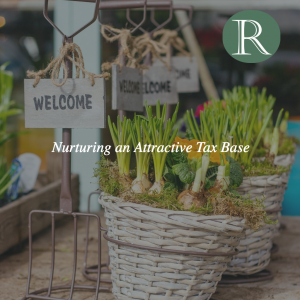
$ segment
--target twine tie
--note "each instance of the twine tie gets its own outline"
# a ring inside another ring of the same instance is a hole
[[[106,72],[97,75],[93,73],[86,71],[84,65],[84,61],[81,49],[77,44],[73,43],[65,43],[60,49],[60,55],[54,59],[52,59],[48,65],[44,70],[40,70],[36,72],[28,70],[26,75],[30,78],[35,79],[33,86],[36,87],[40,80],[46,76],[48,72],[50,72],[50,76],[53,84],[58,87],[63,86],[66,82],[68,78],[68,72],[65,60],[66,59],[70,60],[74,64],[76,68],[76,78],[79,78],[81,70],[83,78],[88,77],[91,82],[92,86],[95,84],[95,78],[102,78],[106,79],[106,80],[110,78],[110,74]],[[62,66],[63,67],[64,74],[63,80],[60,84],[56,81],[59,77],[59,73]]]

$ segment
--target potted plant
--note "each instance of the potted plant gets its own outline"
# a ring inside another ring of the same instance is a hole
[[[133,120],[126,119],[117,121],[117,127],[109,120],[109,126],[116,148],[123,148],[132,141],[136,160],[136,171],[126,167],[124,172],[123,164],[128,163],[121,154],[114,163],[102,158],[94,175],[99,178],[99,184],[102,191],[98,201],[105,209],[112,275],[113,293],[117,299],[145,299],[145,297],[163,297],[167,295],[169,299],[193,299],[201,294],[204,299],[209,299],[216,289],[217,284],[234,254],[246,225],[256,229],[262,225],[266,214],[260,201],[245,201],[229,189],[230,181],[237,182],[242,180],[241,170],[237,161],[219,154],[207,155],[203,152],[195,151],[198,141],[183,140],[176,136],[177,130],[173,131],[177,115],[178,106],[171,119],[166,120],[166,104],[161,111],[158,101],[156,108],[156,115],[152,115],[152,108],[146,105],[147,117],[135,116]],[[152,148],[148,157],[148,147]]]
[[[285,167],[276,166],[269,160],[252,162],[253,157],[260,142],[272,115],[272,111],[268,112],[257,130],[254,125],[259,123],[258,111],[253,100],[244,102],[234,96],[231,98],[226,98],[226,101],[212,101],[200,114],[200,127],[196,122],[193,111],[187,112],[188,126],[188,134],[203,141],[209,141],[210,144],[217,144],[219,149],[223,148],[226,143],[225,151],[228,151],[228,155],[240,163],[243,173],[243,181],[240,186],[236,186],[236,191],[242,196],[250,200],[260,199],[262,200],[269,219],[263,227],[256,231],[248,227],[245,237],[241,239],[240,245],[238,248],[240,252],[230,263],[226,273],[232,275],[241,274],[241,275],[257,273],[266,267],[270,260],[272,244],[272,239],[277,231],[277,227],[276,223],[283,198],[283,188],[285,180],[284,173],[289,169]],[[240,149],[245,149],[247,146],[249,151],[240,151]]]

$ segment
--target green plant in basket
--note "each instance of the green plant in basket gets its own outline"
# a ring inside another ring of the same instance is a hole
[[[153,185],[149,190],[150,195],[154,193],[159,194],[161,193],[164,185],[163,174],[167,153],[166,151],[159,151],[159,147],[165,148],[167,146],[172,144],[175,138],[177,133],[177,128],[173,133],[173,127],[176,121],[179,107],[179,104],[177,105],[172,117],[166,121],[166,117],[167,105],[164,105],[162,111],[161,110],[159,101],[157,101],[156,110],[156,116],[154,117],[152,113],[152,107],[147,105],[147,101],[145,104],[145,108],[147,113],[148,121],[147,123],[148,127],[146,127],[146,123],[142,124],[145,135],[149,144],[157,146],[153,149],[152,154],[153,161],[154,165],[155,177],[155,181]]]
[[[149,179],[149,166],[150,162],[151,154],[150,152],[137,151],[135,151],[136,160],[137,176],[132,183],[132,191],[135,193],[142,193],[150,189],[152,185],[151,181]],[[149,125],[148,124],[149,121],[145,118],[143,116],[135,115],[132,124],[130,127],[133,145],[134,149],[140,148],[139,149],[143,150],[146,145],[147,147],[147,135],[145,131],[148,130]],[[150,132],[148,132],[149,137]]]
[[[109,128],[115,149],[122,148],[115,152],[117,156],[118,166],[120,178],[125,186],[130,186],[131,182],[130,173],[130,166],[131,150],[130,148],[132,144],[132,137],[130,128],[132,125],[131,120],[124,117],[122,122],[118,115],[117,120],[117,125],[111,122],[109,115],[108,117],[108,122]]]
[[[233,216],[245,217],[251,228],[258,228],[263,222],[265,213],[260,204],[253,201],[251,205],[251,212],[247,201],[236,195],[234,189],[242,183],[243,174],[239,163],[233,158],[220,152],[214,153],[206,153],[198,150],[200,139],[206,139],[208,146],[217,141],[220,145],[226,138],[228,133],[222,126],[230,127],[230,119],[224,115],[220,116],[215,126],[208,112],[201,121],[209,126],[213,126],[213,130],[207,128],[203,131],[199,128],[190,127],[197,133],[196,138],[191,140],[183,139],[177,136],[177,129],[174,130],[178,109],[177,107],[171,119],[166,120],[166,104],[161,108],[159,100],[155,108],[156,114],[152,114],[152,108],[146,104],[147,117],[136,115],[130,120],[124,118],[122,123],[119,119],[116,127],[109,118],[109,125],[113,138],[115,147],[121,144],[126,145],[130,140],[135,155],[136,165],[136,177],[130,185],[123,181],[124,174],[129,174],[129,167],[122,166],[125,154],[117,156],[117,163],[110,162],[103,157],[94,173],[99,179],[100,189],[107,193],[119,197],[124,201],[147,205],[158,208],[179,211],[186,210],[203,215],[226,214]],[[153,161],[153,173],[149,174],[150,159]],[[129,130],[125,131],[129,123]],[[144,151],[150,147],[151,151]],[[190,121],[195,121],[189,116]],[[249,215],[244,215],[246,210]],[[169,151],[165,151],[166,145]]]

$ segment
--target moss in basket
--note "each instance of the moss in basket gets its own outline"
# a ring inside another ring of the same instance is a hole
[[[105,158],[103,154],[102,153],[101,159],[98,163],[97,161],[98,168],[94,168],[94,177],[98,178],[99,182],[99,185],[104,192],[114,196],[118,196],[119,194],[125,190],[125,188],[120,180],[119,168],[117,162],[112,162],[106,159]]]
[[[278,175],[283,173],[289,171],[290,167],[291,166],[286,167],[282,166],[274,166],[273,161],[267,157],[265,161],[260,162],[256,161],[246,166],[242,166],[243,173],[245,177],[261,176],[268,175]]]
[[[278,155],[294,154],[296,150],[296,145],[295,147],[294,138],[284,137],[280,139],[278,151]]]
[[[269,222],[264,211],[263,201],[259,200],[254,201],[245,199],[239,196],[235,191],[223,190],[219,193],[215,193],[210,189],[203,192],[206,200],[201,206],[192,205],[189,209],[184,209],[184,205],[177,200],[180,191],[172,185],[165,184],[165,187],[160,194],[155,192],[151,194],[145,193],[136,194],[130,189],[124,187],[119,179],[120,175],[118,171],[117,163],[113,163],[104,158],[104,155],[98,164],[98,168],[95,168],[94,176],[99,178],[99,183],[101,190],[114,196],[120,196],[126,201],[134,203],[141,204],[157,208],[178,211],[190,211],[202,215],[228,215],[234,217],[246,218],[246,224],[255,230],[262,226],[264,222]],[[209,170],[210,179],[206,178],[206,184],[210,180],[208,187],[214,182],[214,177],[211,175],[217,171],[214,165],[213,167],[208,168],[213,170]]]

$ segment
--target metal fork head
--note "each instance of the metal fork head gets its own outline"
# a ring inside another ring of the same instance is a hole
[[[95,290],[95,300],[97,300],[98,296],[99,290],[110,290],[106,287],[100,287],[101,267],[101,230],[106,230],[101,227],[100,217],[96,214],[84,213],[66,213],[59,211],[53,211],[33,210],[29,215],[29,261],[28,278],[25,297],[21,300],[32,299],[55,300],[72,300],[74,289],[89,290]],[[52,225],[51,240],[52,244],[51,249],[51,266],[49,282],[49,286],[46,288],[31,292],[30,291],[30,285],[32,274],[32,254],[33,250],[32,245],[32,219],[35,214],[50,214],[52,221]],[[88,218],[95,218],[97,222],[98,246],[98,267],[97,274],[96,285],[76,285],[75,283],[77,264],[77,221],[79,216],[84,216]],[[53,286],[53,280],[55,257],[55,217],[56,215],[72,216],[74,224],[73,267],[72,279],[71,284],[67,285]],[[68,298],[62,298],[52,297],[51,293],[58,290],[69,290],[69,294]],[[46,295],[39,295],[44,293]]]
[[[86,230],[85,247],[84,266],[82,272],[83,276],[87,279],[93,281],[97,281],[97,277],[92,275],[98,272],[98,269],[99,265],[95,265],[88,267],[87,261],[88,259],[88,253],[89,235],[90,219],[91,218],[87,217],[86,222]],[[107,274],[111,274],[111,270],[109,269],[110,259],[108,253],[106,263],[102,264],[101,265],[101,273]],[[91,196],[94,195],[100,195],[102,191],[98,190],[97,191],[91,192],[88,197],[88,201],[87,212],[90,213],[90,208]],[[109,283],[113,282],[112,281],[111,279],[106,279],[100,278],[100,282]]]

